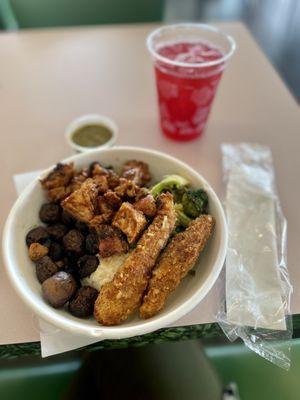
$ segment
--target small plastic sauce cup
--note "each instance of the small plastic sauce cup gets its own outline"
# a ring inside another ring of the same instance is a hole
[[[118,128],[115,122],[111,119],[105,116],[94,114],[85,115],[75,119],[69,124],[65,132],[66,138],[69,145],[77,152],[88,152],[97,149],[101,149],[111,147],[114,145],[118,134]]]

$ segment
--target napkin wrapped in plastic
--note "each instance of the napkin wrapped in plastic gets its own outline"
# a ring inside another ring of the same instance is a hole
[[[225,267],[225,287],[222,295],[221,308],[218,313],[217,319],[224,332],[231,341],[241,338],[248,347],[263,357],[283,368],[288,369],[290,365],[289,348],[288,340],[292,338],[292,318],[290,314],[290,300],[292,289],[289,279],[286,260],[287,223],[283,215],[275,185],[275,179],[271,152],[268,147],[257,144],[240,143],[242,144],[222,144],[223,166],[226,189],[225,203],[229,234],[228,249]]]

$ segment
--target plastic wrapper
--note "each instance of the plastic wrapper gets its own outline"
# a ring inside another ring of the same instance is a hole
[[[258,144],[223,144],[222,148],[224,177],[226,190],[225,197],[225,204],[229,235],[228,248],[225,266],[224,277],[222,281],[220,308],[217,315],[217,320],[227,337],[232,341],[240,337],[250,349],[275,364],[285,369],[289,369],[290,365],[289,341],[292,337],[292,317],[290,313],[290,299],[292,292],[292,287],[289,279],[286,256],[287,236],[287,223],[282,212],[276,188],[271,152],[269,148]]]

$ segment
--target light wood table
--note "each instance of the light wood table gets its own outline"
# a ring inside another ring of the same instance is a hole
[[[222,194],[222,176],[220,146],[222,142],[254,141],[269,145],[273,152],[280,197],[285,214],[289,220],[288,237],[288,249],[289,269],[294,289],[292,303],[293,313],[300,313],[300,294],[298,290],[300,250],[299,242],[300,222],[299,200],[300,146],[300,114],[297,104],[279,77],[243,25],[239,23],[220,25],[236,38],[237,50],[222,80],[206,133],[200,140],[188,143],[178,143],[167,140],[162,136],[158,124],[156,96],[152,66],[145,45],[146,36],[156,26],[152,25],[132,25],[27,31],[0,34],[0,128],[1,168],[1,206],[0,215],[2,227],[16,196],[12,178],[13,174],[45,168],[69,155],[71,151],[64,139],[64,129],[73,118],[86,113],[99,113],[108,115],[115,119],[121,131],[117,144],[142,146],[161,150],[182,159],[204,175],[220,195]],[[31,311],[26,308],[10,286],[1,264],[0,273],[0,318],[1,322],[0,345],[38,341],[39,335]],[[217,297],[214,289],[195,311],[181,320],[180,325],[212,322],[217,305]]]

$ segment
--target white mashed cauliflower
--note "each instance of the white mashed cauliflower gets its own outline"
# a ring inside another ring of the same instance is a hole
[[[106,283],[111,282],[116,272],[126,259],[128,257],[129,253],[126,254],[118,255],[100,259],[100,263],[98,267],[91,275],[87,277],[82,279],[81,281],[83,285],[88,285],[98,290],[99,291],[101,287]]]

